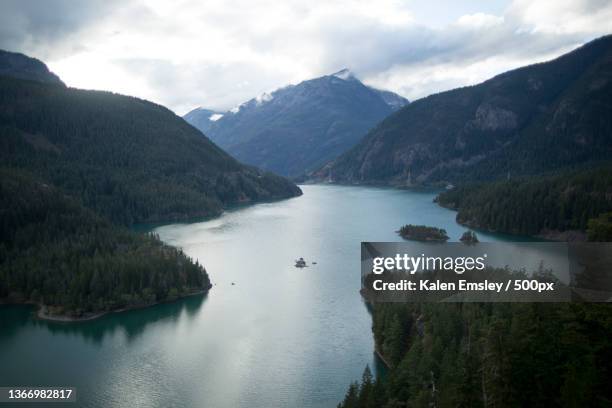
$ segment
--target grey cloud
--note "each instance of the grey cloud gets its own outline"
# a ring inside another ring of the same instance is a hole
[[[30,53],[43,59],[71,54],[80,47],[90,47],[95,54],[97,46],[106,44],[104,36],[127,27],[140,40],[123,48],[122,56],[115,56],[113,47],[104,49],[110,62],[124,72],[126,77],[142,79],[150,89],[147,96],[180,112],[197,105],[225,110],[256,95],[296,81],[291,72],[296,70],[310,76],[327,74],[348,66],[361,78],[378,83],[412,98],[468,84],[468,78],[454,77],[427,78],[429,72],[451,68],[460,73],[462,68],[492,59],[504,62],[498,68],[503,70],[558,54],[608,32],[610,28],[608,16],[612,16],[612,3],[605,0],[586,0],[563,4],[515,0],[501,16],[488,16],[492,23],[484,26],[454,23],[443,27],[429,27],[426,21],[414,21],[403,24],[384,24],[369,15],[347,12],[348,6],[337,6],[326,2],[329,13],[319,12],[323,3],[314,5],[309,2],[277,2],[284,14],[267,29],[264,6],[248,1],[239,4],[183,2],[179,9],[193,17],[188,28],[177,14],[164,15],[143,1],[78,1],[64,0],[32,1],[4,0],[0,6],[0,47]],[[187,58],[172,59],[164,48],[154,43],[156,39],[174,39],[170,47],[181,47],[186,36],[191,40]],[[198,32],[198,26],[213,30],[224,42],[225,60],[198,44],[216,40]],[[574,23],[579,26],[557,31],[534,26],[534,22],[545,21],[547,27],[555,27],[556,19],[560,19],[559,24]],[[424,76],[414,81],[403,78],[385,81],[397,72]],[[106,34],[95,33],[96,27],[110,31]],[[138,53],[132,58],[130,46]],[[274,64],[278,60],[284,63],[282,67]],[[540,8],[529,9],[534,4]]]
[[[171,61],[160,59],[123,59],[114,61],[128,72],[138,72],[158,94],[158,101],[180,113],[186,112],[196,106],[201,105],[211,109],[223,111],[249,99],[266,90],[270,90],[279,86],[279,75],[273,72],[267,71],[246,63],[235,63],[230,65],[218,64],[175,64]]]
[[[43,1],[29,0],[3,0],[0,6],[0,48],[15,51],[35,53],[42,58],[48,58],[62,52],[68,52],[86,46],[77,39],[71,44],[65,44],[67,39],[77,34],[83,28],[95,23],[109,14],[118,5],[124,3],[119,0],[92,0],[84,1],[62,0],[47,0]]]

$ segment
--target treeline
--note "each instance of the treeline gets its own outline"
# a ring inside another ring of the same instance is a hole
[[[537,235],[546,230],[556,231],[579,230],[586,230],[590,220],[612,210],[612,166],[605,167],[552,176],[544,176],[490,183],[462,186],[440,194],[436,199],[440,205],[457,210],[457,221],[471,227],[494,231],[526,235]]]
[[[373,308],[373,329],[376,342],[385,358],[391,365],[389,375],[374,381],[367,369],[361,384],[353,383],[339,407],[346,408],[438,407],[521,406],[543,407],[558,406],[610,406],[612,402],[612,371],[609,366],[612,359],[612,309],[606,304],[483,303],[443,304],[420,304],[376,303]]]
[[[46,305],[55,314],[79,317],[87,314],[122,308],[147,305],[208,289],[211,284],[203,267],[185,255],[182,251],[164,244],[153,234],[142,235],[111,224],[56,188],[19,171],[0,168],[0,299],[16,302],[32,302]]]

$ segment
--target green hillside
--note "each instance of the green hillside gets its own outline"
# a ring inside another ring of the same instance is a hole
[[[85,206],[117,223],[128,224],[137,222],[184,219],[189,217],[218,215],[225,207],[233,204],[291,197],[301,193],[298,187],[283,178],[242,165],[205,138],[196,130],[166,108],[140,99],[104,92],[79,90],[29,81],[0,77],[0,156],[4,165],[26,169],[47,182],[80,199]]]
[[[163,244],[155,236],[138,234],[123,227],[113,225],[56,188],[41,182],[22,172],[3,168],[0,173],[0,300],[19,303],[28,302],[43,304],[54,314],[77,317],[121,308],[142,306],[173,299],[187,294],[208,290],[211,284],[204,268],[190,259],[181,251]]]
[[[416,100],[384,120],[356,146],[318,172],[315,177],[326,178],[331,174],[335,181],[343,183],[382,183],[402,186],[427,183],[489,180],[535,174],[547,171],[586,165],[607,160],[612,156],[612,37],[606,35],[554,60],[506,72],[478,85],[451,90]]]
[[[536,235],[550,231],[587,230],[589,220],[612,210],[612,168],[608,167],[567,173],[554,176],[533,177],[506,181],[465,185],[440,194],[436,201],[443,206],[457,210],[457,222],[476,228],[525,235]]]

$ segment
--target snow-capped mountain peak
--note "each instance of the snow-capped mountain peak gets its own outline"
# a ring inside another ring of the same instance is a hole
[[[240,161],[258,166],[266,170],[288,175],[300,175],[313,170],[352,147],[378,122],[407,103],[406,99],[387,91],[382,91],[365,85],[347,68],[337,72],[306,80],[297,84],[262,93],[226,112],[193,112],[186,115],[185,119],[200,130],[221,148],[225,149]],[[220,120],[213,121],[213,114],[225,114]]]
[[[351,80],[356,79],[354,75],[349,69],[345,68],[331,75],[333,76],[340,79],[345,80]]]

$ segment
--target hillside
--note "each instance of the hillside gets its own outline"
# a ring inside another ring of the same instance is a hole
[[[208,275],[202,266],[194,262],[181,251],[163,244],[156,236],[142,235],[113,225],[52,186],[41,182],[23,172],[0,168],[0,278],[0,300],[15,303],[31,302],[46,306],[47,316],[81,318],[121,308],[140,307],[194,293],[208,290],[210,286]]]
[[[71,89],[59,86],[4,77],[0,77],[0,156],[4,165],[28,170],[41,179],[62,189],[82,201],[85,206],[115,222],[126,224],[151,221],[185,219],[191,217],[217,215],[226,207],[234,204],[290,197],[300,194],[299,188],[281,177],[242,165],[205,138],[202,134],[166,108],[143,100],[105,92]]]
[[[64,85],[60,78],[49,70],[46,65],[37,59],[31,58],[23,54],[0,50],[0,76],[4,76],[41,82],[60,85]]]
[[[612,211],[612,168],[608,166],[602,168],[566,173],[554,176],[532,177],[524,179],[465,185],[443,193],[436,198],[437,202],[443,206],[457,210],[457,221],[462,224],[481,229],[523,235],[537,235],[556,239],[584,238],[584,234],[577,234],[587,230],[589,221],[605,213]]]
[[[337,73],[305,81],[293,86],[288,86],[250,100],[227,112],[215,112],[200,108],[185,115],[185,119],[197,127],[215,142],[239,160],[283,175],[298,176],[316,168],[350,148],[377,123],[391,113],[408,103],[404,98],[391,92],[374,89],[363,84],[346,69]]]
[[[612,355],[609,337],[612,325],[610,304],[558,303],[460,303],[452,304],[396,303],[374,303],[370,308],[373,319],[372,329],[377,348],[392,366],[386,375],[374,379],[367,369],[360,384],[352,383],[340,408],[402,407],[522,407],[579,406],[600,407],[609,406],[612,399],[612,391],[609,386],[612,376],[608,362]]]
[[[18,65],[10,52],[0,55],[0,67],[12,66],[0,79],[0,302],[34,303],[42,306],[47,317],[87,318],[118,309],[145,306],[208,290],[211,284],[204,268],[181,251],[163,244],[156,236],[139,234],[125,227],[139,222],[168,221],[217,215],[229,205],[290,197],[301,194],[300,189],[284,178],[241,164],[221,150],[198,131],[164,107],[139,99],[105,92],[89,91],[68,88],[40,62],[18,54]]]
[[[612,158],[612,37],[606,35],[554,60],[506,72],[480,84],[437,94],[415,101],[384,120],[356,146],[318,171],[314,176],[320,179],[332,174],[333,180],[344,183],[376,183],[402,186],[426,183],[497,179],[503,177],[533,174],[555,169],[592,163]]]

